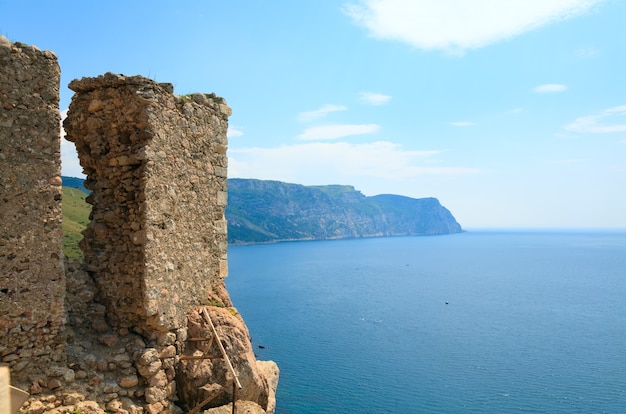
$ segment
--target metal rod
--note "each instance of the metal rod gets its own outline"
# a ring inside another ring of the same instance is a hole
[[[236,410],[235,406],[236,402],[236,392],[237,386],[236,388],[235,383],[233,380],[233,391],[232,408],[232,414],[236,414]]]

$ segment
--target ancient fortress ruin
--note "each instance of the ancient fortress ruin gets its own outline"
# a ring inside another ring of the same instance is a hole
[[[0,359],[10,369],[12,384],[32,394],[20,411],[26,413],[145,413],[230,412],[226,405],[237,399],[236,408],[259,413],[274,412],[278,369],[273,361],[256,361],[247,329],[230,300],[223,281],[227,274],[227,225],[224,215],[227,198],[227,126],[231,110],[223,99],[212,94],[175,95],[171,84],[157,83],[144,77],[110,74],[73,81],[69,87],[75,92],[64,125],[68,140],[75,143],[85,174],[92,212],[81,244],[85,263],[66,263],[62,255],[59,102],[60,71],[55,54],[0,38],[0,294]]]

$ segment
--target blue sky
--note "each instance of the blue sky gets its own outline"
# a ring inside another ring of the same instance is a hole
[[[415,197],[437,197],[465,228],[502,227],[626,227],[626,2],[618,0],[271,0],[108,2],[0,0],[0,35],[56,52],[62,69],[61,110],[67,110],[73,92],[66,88],[71,79],[111,72],[145,76],[174,84],[176,93],[213,92],[224,97],[233,109],[229,134],[229,177],[270,179],[303,184],[351,184],[366,195],[392,193]],[[62,143],[63,175],[77,176],[81,174],[71,143]]]

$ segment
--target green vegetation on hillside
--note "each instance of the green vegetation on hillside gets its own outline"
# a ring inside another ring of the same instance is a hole
[[[62,203],[63,217],[62,229],[63,231],[63,253],[71,260],[82,260],[82,252],[77,245],[82,238],[81,232],[85,228],[89,221],[89,215],[91,208],[85,201],[87,194],[79,189],[64,186]]]
[[[358,191],[352,186],[348,185],[314,185],[312,186],[308,186],[309,188],[318,189],[330,195],[335,197],[347,193],[353,193]]]

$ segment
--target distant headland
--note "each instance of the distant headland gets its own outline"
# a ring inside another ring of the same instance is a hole
[[[389,194],[367,197],[350,185],[307,186],[276,181],[237,178],[228,180],[228,204],[226,210],[228,225],[228,240],[230,245],[262,243],[296,240],[323,240],[351,238],[393,236],[442,235],[462,232],[462,228],[450,211],[440,204],[436,198],[414,198]],[[63,187],[77,188],[86,191],[81,178],[63,177]]]

